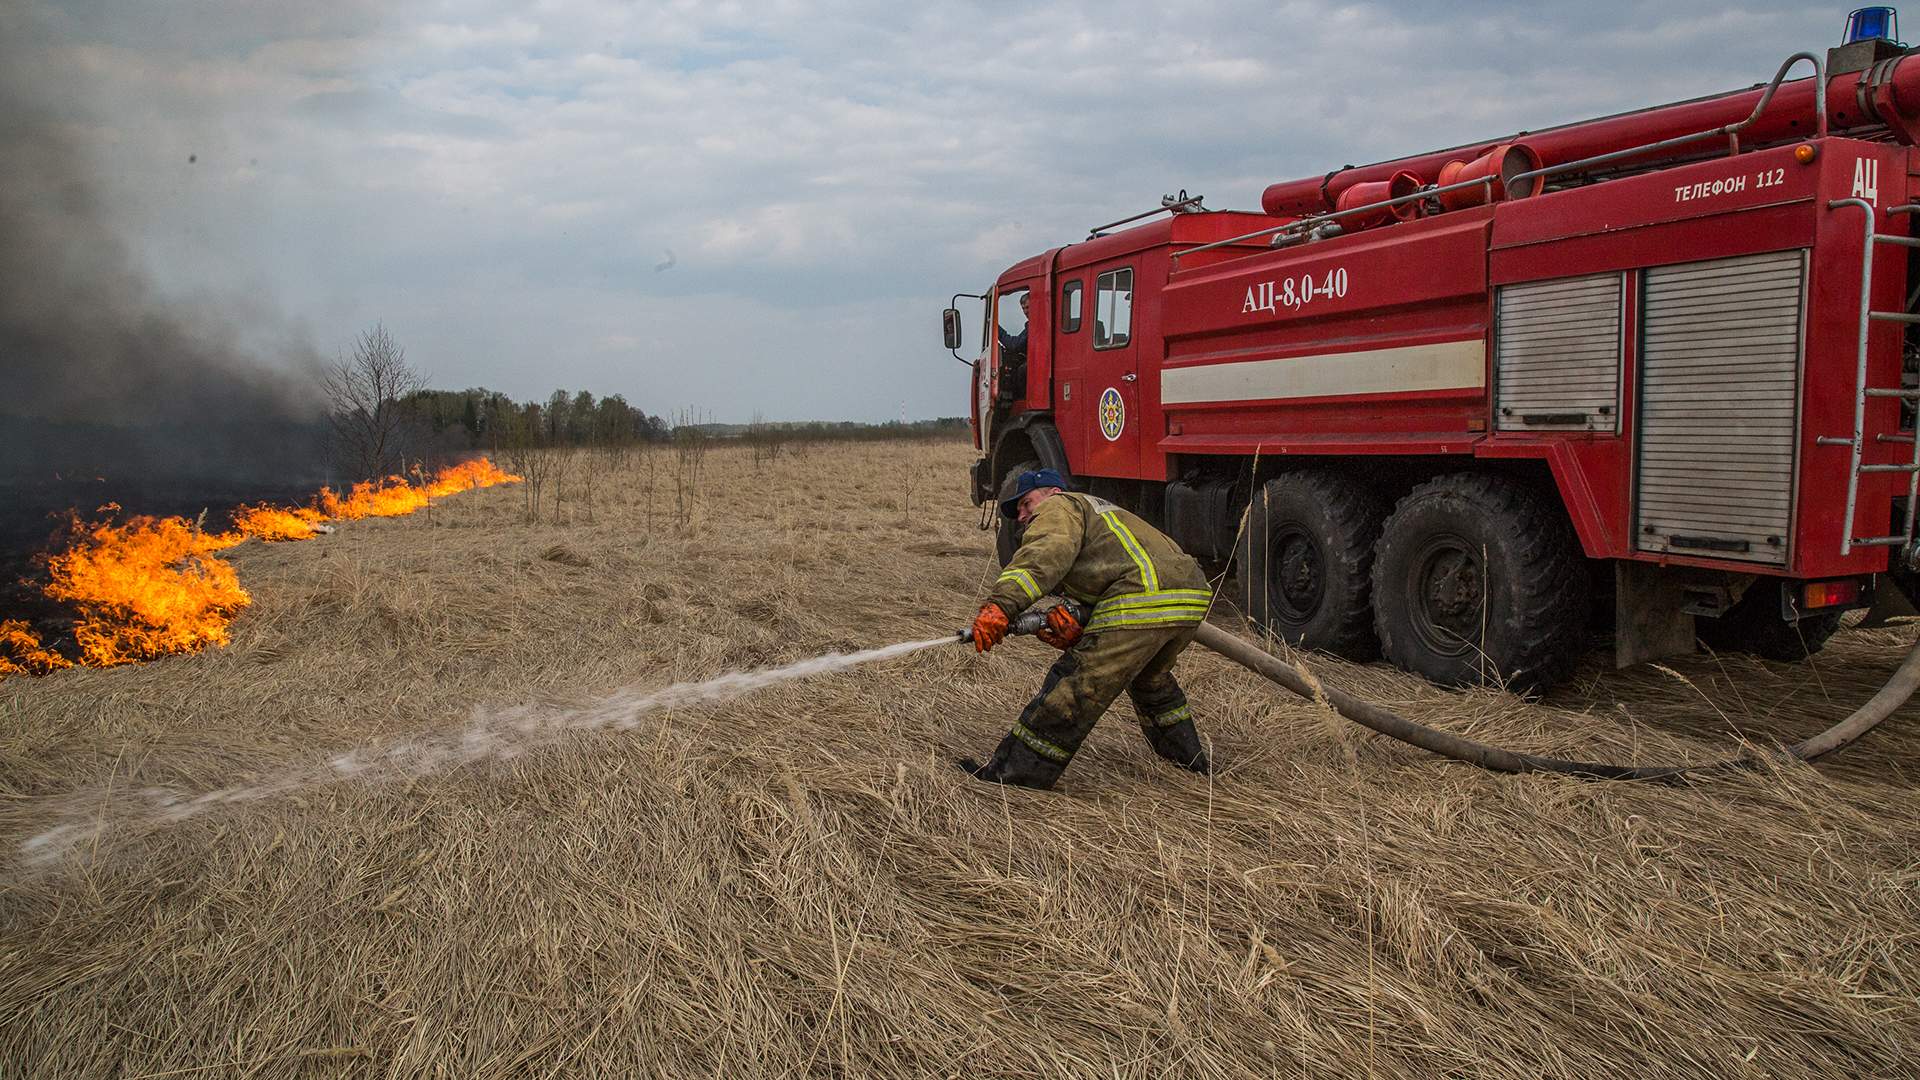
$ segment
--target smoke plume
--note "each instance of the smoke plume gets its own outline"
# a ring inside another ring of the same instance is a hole
[[[32,11],[0,12],[0,381],[0,484],[34,485],[77,476],[160,486],[212,479],[235,489],[253,482],[308,483],[319,461],[315,440],[321,408],[312,375],[320,360],[312,347],[280,328],[266,328],[288,340],[266,356],[241,344],[263,336],[255,315],[164,300],[139,265],[96,176],[92,141],[101,127],[89,113],[87,76],[48,57],[55,37]]]

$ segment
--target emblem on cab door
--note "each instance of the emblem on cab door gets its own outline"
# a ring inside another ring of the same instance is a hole
[[[1109,387],[1102,394],[1098,403],[1098,422],[1103,435],[1109,441],[1117,441],[1122,435],[1125,424],[1125,412],[1123,400],[1117,388]]]

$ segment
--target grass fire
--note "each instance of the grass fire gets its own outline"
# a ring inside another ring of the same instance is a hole
[[[1056,653],[1016,638],[987,655],[938,645],[852,667],[818,658],[951,635],[999,573],[991,541],[966,503],[924,494],[971,458],[963,443],[706,445],[697,483],[673,444],[640,445],[622,460],[554,449],[539,517],[526,514],[524,485],[473,491],[411,516],[368,519],[309,544],[242,543],[210,554],[233,565],[253,602],[228,623],[229,643],[153,662],[0,683],[0,1017],[0,1057],[30,1076],[140,1075],[178,1070],[289,1075],[1083,1075],[1120,1061],[1119,1075],[1829,1076],[1902,1074],[1920,1016],[1910,777],[1920,772],[1910,710],[1829,765],[1772,762],[1678,787],[1598,784],[1473,770],[1371,735],[1209,653],[1189,649],[1180,669],[1216,763],[1210,779],[1159,762],[1123,713],[1100,724],[1054,793],[979,785],[952,766],[1004,734]],[[1537,753],[1694,762],[1722,756],[1732,731],[1763,747],[1823,728],[1866,698],[1914,641],[1912,628],[1843,629],[1809,666],[1706,653],[1618,672],[1599,650],[1538,702],[1494,689],[1446,690],[1386,666],[1291,653],[1317,678],[1451,730]],[[1214,622],[1246,634],[1227,590]]]
[[[396,475],[381,482],[360,482],[341,495],[323,487],[309,507],[244,506],[233,511],[230,529],[214,533],[183,517],[135,516],[119,523],[107,517],[87,523],[73,516],[68,545],[45,556],[45,596],[72,611],[73,656],[49,647],[23,619],[0,620],[0,677],[41,674],[77,665],[100,667],[134,663],[231,642],[230,623],[253,600],[222,553],[251,539],[271,543],[311,539],[329,522],[402,516],[426,507],[433,499],[520,480],[483,457],[447,467],[414,483]],[[120,508],[107,505],[100,513],[110,514]]]
[[[816,5],[329,5],[26,2],[0,22],[0,1077],[711,1078],[1902,1078],[1920,1065],[1920,65],[1888,7],[1853,10],[1835,48],[1807,34],[1818,13],[1690,15],[1666,5],[1265,5],[1252,12],[902,6],[887,15]]]

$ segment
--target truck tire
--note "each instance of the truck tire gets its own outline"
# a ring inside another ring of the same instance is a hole
[[[1325,470],[1303,470],[1281,474],[1255,492],[1235,553],[1246,616],[1265,631],[1297,647],[1324,651],[1356,660],[1368,660],[1380,655],[1371,603],[1373,554],[1386,514],[1386,504],[1372,489]]]
[[[1027,460],[1012,464],[1004,474],[997,489],[992,510],[995,522],[996,551],[1000,566],[1005,567],[1011,560],[1019,545],[1019,528],[1016,523],[1000,514],[999,503],[1013,496],[1019,476],[1024,472],[1040,469],[1041,465],[1037,460]]]
[[[1374,622],[1384,655],[1401,668],[1448,687],[1500,683],[1521,694],[1543,690],[1568,674],[1586,644],[1588,575],[1577,542],[1563,514],[1545,495],[1521,483],[1487,474],[1457,473],[1429,480],[1401,499],[1385,524],[1373,566]]]
[[[1763,578],[1753,584],[1725,614],[1717,618],[1696,618],[1696,635],[1714,651],[1748,653],[1766,659],[1785,662],[1800,662],[1819,651],[1839,627],[1843,613],[1835,612],[1805,616],[1797,623],[1789,623],[1781,614],[1779,592],[1770,579]]]

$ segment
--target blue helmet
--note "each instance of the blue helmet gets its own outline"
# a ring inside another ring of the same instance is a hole
[[[1064,489],[1068,486],[1058,472],[1052,469],[1044,468],[1022,473],[1018,478],[1014,495],[1000,503],[1001,514],[1009,519],[1017,517],[1019,500],[1026,494],[1037,489],[1050,487]]]

